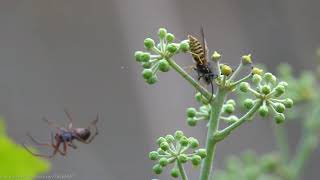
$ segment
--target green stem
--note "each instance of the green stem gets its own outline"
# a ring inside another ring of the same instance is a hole
[[[188,178],[186,174],[183,166],[181,162],[180,163],[178,159],[177,161],[177,165],[180,172],[180,173],[182,180],[188,180]]]
[[[244,64],[240,63],[237,68],[233,73],[229,79],[231,81],[236,77],[241,70],[243,66],[243,65]]]
[[[171,59],[167,59],[168,62],[173,69],[174,69],[185,79],[197,90],[206,98],[209,99],[211,98],[211,93],[210,93],[195,80],[185,71],[177,64]]]
[[[242,82],[246,81],[252,77],[252,73],[249,74],[243,78],[237,81],[230,84],[230,87],[234,87],[241,83]],[[229,80],[230,82],[231,77]]]
[[[213,163],[214,159],[216,146],[217,142],[214,138],[214,134],[218,131],[219,121],[220,114],[226,97],[227,96],[227,92],[225,89],[219,88],[217,92],[216,98],[211,102],[211,106],[212,110],[211,111],[208,130],[206,144],[207,156],[203,161],[201,165],[200,176],[199,180],[208,180],[210,176]]]
[[[299,177],[299,175],[305,163],[305,162],[309,157],[314,149],[314,137],[311,135],[303,135],[306,136],[302,138],[298,148],[297,151],[297,153],[295,157],[292,161],[291,163],[291,167],[293,172],[293,179],[298,179]]]
[[[244,122],[252,117],[262,104],[262,102],[260,99],[250,110],[237,121],[224,129],[220,131],[215,134],[215,139],[219,140],[219,141],[225,138],[235,129],[244,123]]]
[[[274,129],[274,133],[276,138],[276,142],[279,150],[280,150],[281,158],[284,163],[288,162],[289,155],[289,151],[288,138],[286,133],[286,129],[282,126],[284,125],[275,125],[277,126],[272,129]]]

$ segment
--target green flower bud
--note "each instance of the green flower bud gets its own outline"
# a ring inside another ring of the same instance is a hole
[[[167,33],[166,38],[167,43],[172,43],[174,41],[175,37],[173,34],[169,33]]]
[[[268,115],[268,107],[264,105],[260,107],[258,111],[260,115],[260,116],[265,117]]]
[[[188,108],[186,112],[187,112],[187,117],[193,118],[194,117],[195,117],[197,112],[196,109],[191,107],[192,108]]]
[[[180,174],[179,169],[177,168],[173,168],[171,171],[170,175],[174,178],[178,178]]]
[[[254,74],[252,78],[252,82],[257,85],[258,84],[261,82],[262,78],[260,75],[256,74]]]
[[[185,154],[180,154],[178,157],[179,162],[184,163],[186,163],[188,159],[187,155]]]
[[[265,73],[264,76],[264,78],[266,82],[271,82],[269,83],[275,84],[276,82],[276,77],[271,73]]]
[[[196,101],[201,102],[202,98],[202,94],[199,92],[198,91],[195,95],[195,97]]]
[[[244,102],[244,107],[248,109],[251,109],[254,105],[254,101],[251,99],[245,99]]]
[[[198,147],[199,147],[199,143],[198,140],[192,137],[191,137],[187,140],[189,140],[190,147],[194,149]]]
[[[256,67],[255,66],[252,70],[252,74],[255,75],[253,74],[262,75],[263,71],[263,70]]]
[[[144,79],[148,79],[152,77],[153,75],[153,71],[150,69],[144,69],[142,72],[143,77]]]
[[[145,81],[147,82],[147,83],[151,85],[156,83],[158,80],[156,75],[154,75]]]
[[[251,55],[252,54],[247,54],[249,55],[243,55],[242,58],[242,64],[245,65],[252,64]]]
[[[146,49],[150,49],[154,47],[155,45],[155,44],[154,40],[150,38],[146,38],[144,41],[144,45]]]
[[[166,139],[163,137],[159,137],[156,141],[159,146],[161,146],[159,145],[163,142],[166,142]]]
[[[246,82],[241,82],[239,86],[240,91],[244,92],[248,92],[249,87],[250,89],[250,84]]]
[[[185,53],[189,51],[190,48],[188,40],[184,40],[186,41],[183,41],[180,43],[179,50],[180,51]]]
[[[150,53],[142,53],[140,56],[140,61],[143,62],[148,62],[150,59]]]
[[[267,155],[263,157],[262,156],[261,165],[261,166],[264,171],[270,172],[274,171],[277,167],[277,163],[279,163],[278,160],[279,162],[278,158],[273,155]]]
[[[231,67],[227,65],[223,64],[221,64],[220,69],[221,69],[221,73],[222,75],[229,76],[233,71]]]
[[[158,35],[160,39],[164,39],[165,38],[167,34],[167,30],[164,28],[159,28],[158,33]]]
[[[150,62],[145,62],[141,63],[143,68],[146,69],[148,69],[152,67],[152,63]]]
[[[216,51],[215,50],[211,57],[212,61],[216,62],[220,60],[221,58],[221,54],[220,54]]]
[[[156,151],[151,151],[149,154],[149,159],[152,160],[158,160],[159,158],[159,153]]]
[[[172,143],[174,141],[174,137],[171,135],[166,135],[166,137],[165,138],[168,143]]]
[[[226,103],[226,104],[230,104],[234,106],[236,106],[236,104],[235,100],[231,99],[229,99]]]
[[[198,155],[194,155],[191,157],[191,161],[194,166],[198,166],[201,162],[201,157]]]
[[[293,100],[289,98],[287,98],[286,100],[285,98],[284,104],[286,108],[291,108],[293,105]]]
[[[181,136],[180,142],[181,146],[187,146],[189,142],[187,138],[184,136],[182,138]]]
[[[204,158],[207,156],[207,153],[206,149],[198,149],[196,153],[198,155],[203,159]]]
[[[163,59],[159,61],[159,70],[163,72],[168,72],[170,70],[170,66],[168,62],[165,60]]]
[[[141,62],[142,61],[141,58],[142,54],[145,54],[141,51],[136,51],[134,54],[135,58],[137,62]]]
[[[276,84],[276,80],[277,80],[276,76],[273,75],[270,81],[273,85]]]
[[[283,81],[278,84],[281,85],[285,87],[289,86],[288,85],[288,83]]]
[[[271,92],[271,89],[269,85],[264,85],[263,87],[262,85],[261,91],[262,93],[267,95],[268,94]]]
[[[166,167],[164,166],[168,165],[169,161],[167,158],[163,157],[161,158],[160,158],[159,163],[162,167]]]
[[[238,117],[233,115],[234,116],[230,116],[229,118],[230,122],[229,123],[231,124],[238,121],[240,119]]]
[[[283,123],[285,121],[285,117],[283,113],[277,113],[274,118],[276,123],[279,124]]]
[[[181,131],[179,130],[175,132],[174,136],[176,140],[180,141],[180,140],[184,135],[185,134]]]
[[[188,117],[187,120],[187,124],[192,127],[195,126],[196,126],[197,122],[198,121],[194,118],[192,118]]]
[[[153,166],[153,172],[156,174],[161,174],[163,170],[161,165],[157,164]]]
[[[167,151],[169,148],[169,144],[167,142],[163,142],[160,144],[160,148],[165,151]]]
[[[225,113],[229,114],[233,113],[235,109],[233,105],[231,104],[227,104],[223,106],[225,107],[223,109]]]
[[[285,110],[285,105],[284,105],[281,103],[277,103],[275,107],[275,110],[279,113],[283,113]]]
[[[207,112],[205,113],[210,112],[211,108],[210,110],[210,107],[206,106],[202,106],[198,109],[202,112]]]
[[[285,87],[281,85],[279,85],[275,88],[276,94],[275,96],[278,97],[282,95],[285,91]]]
[[[176,45],[171,43],[172,44],[168,44],[167,47],[167,51],[173,54],[176,52],[177,52],[178,49]]]

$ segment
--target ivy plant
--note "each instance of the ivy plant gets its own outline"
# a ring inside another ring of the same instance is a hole
[[[241,127],[245,122],[252,121],[256,114],[265,117],[272,114],[275,124],[282,124],[285,120],[285,109],[293,107],[293,100],[285,96],[288,83],[284,81],[277,80],[276,76],[269,72],[265,73],[260,69],[253,66],[251,54],[244,55],[240,58],[240,62],[235,70],[228,65],[222,63],[222,55],[215,51],[212,55],[210,60],[215,68],[217,75],[213,82],[216,88],[213,96],[200,82],[196,80],[178,64],[174,59],[176,55],[184,53],[190,53],[190,45],[188,40],[184,40],[180,42],[175,42],[175,36],[164,28],[160,28],[158,32],[159,43],[149,37],[144,40],[145,51],[136,51],[134,55],[137,62],[141,64],[142,68],[142,76],[147,84],[153,85],[158,82],[158,77],[161,72],[167,72],[173,69],[197,91],[194,98],[200,103],[199,107],[191,107],[186,110],[186,117],[188,125],[193,127],[202,121],[205,121],[208,129],[206,133],[206,143],[204,147],[198,149],[199,144],[195,137],[186,137],[182,131],[178,131],[173,135],[168,135],[158,138],[157,143],[159,147],[157,150],[150,152],[149,158],[157,163],[153,167],[154,174],[160,174],[170,164],[174,164],[171,170],[171,176],[175,178],[181,177],[184,180],[188,179],[187,174],[184,169],[184,164],[190,161],[195,166],[200,166],[200,171],[199,180],[208,180],[212,172],[212,168],[216,154],[215,150],[217,145],[228,137],[235,130]],[[239,102],[227,96],[233,93],[237,89],[246,94],[251,97]],[[236,114],[236,104],[243,104],[248,109],[242,114]],[[244,76],[240,76],[242,71],[250,71]],[[224,126],[220,125],[223,123],[227,124]],[[190,64],[192,58],[190,54]],[[188,150],[192,152],[187,153]]]

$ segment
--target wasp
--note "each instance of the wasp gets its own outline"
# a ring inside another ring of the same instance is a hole
[[[213,80],[219,76],[213,71],[213,70],[208,59],[208,53],[207,48],[203,27],[201,27],[201,35],[202,41],[201,43],[198,39],[191,35],[188,35],[189,44],[190,48],[190,51],[194,60],[196,64],[193,69],[197,72],[198,76],[198,80],[199,82],[202,78],[204,81],[207,85],[211,84],[212,95],[210,101],[212,100],[214,90],[213,85]]]

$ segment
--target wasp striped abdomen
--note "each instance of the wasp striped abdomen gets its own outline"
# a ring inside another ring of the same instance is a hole
[[[199,40],[194,37],[190,35],[188,35],[190,50],[191,53],[193,58],[197,64],[198,65],[203,65],[207,64],[207,62],[204,48],[199,41]]]

